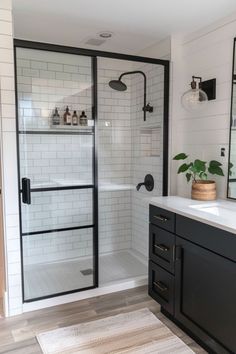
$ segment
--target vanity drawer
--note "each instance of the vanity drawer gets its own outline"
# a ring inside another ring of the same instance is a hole
[[[174,267],[175,247],[175,235],[171,234],[171,233],[151,224],[150,223],[149,232],[149,258],[156,263],[170,272],[174,273]]]
[[[182,237],[216,253],[232,260],[236,263],[236,235],[212,226],[206,224],[180,215],[176,215],[176,234]]]
[[[160,227],[168,231],[173,232],[175,231],[175,214],[167,210],[151,205],[150,206],[149,211],[150,219],[150,223],[151,223]]]
[[[149,295],[154,299],[167,311],[171,314],[174,314],[174,276],[169,273],[151,261],[149,261]]]

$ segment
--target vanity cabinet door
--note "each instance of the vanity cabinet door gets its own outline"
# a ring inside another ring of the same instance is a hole
[[[176,237],[176,257],[175,312],[175,316],[177,320],[187,328],[212,350],[217,353],[236,353],[236,304],[236,263],[207,250],[181,238]]]

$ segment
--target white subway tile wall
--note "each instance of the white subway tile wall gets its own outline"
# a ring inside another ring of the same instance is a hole
[[[65,185],[92,184],[92,152],[93,140],[92,135],[67,135],[51,134],[49,135],[21,134],[19,138],[20,148],[21,176],[30,178],[31,180],[32,187]]]
[[[143,79],[141,75],[136,75],[132,77],[132,84],[131,105],[132,103],[131,116],[132,146],[132,182],[134,186],[143,181],[146,174],[151,174],[154,179],[154,188],[152,192],[149,192],[142,186],[138,193],[136,190],[132,191],[132,248],[148,258],[148,241],[149,211],[148,198],[162,195],[162,184],[163,146],[162,142],[163,130],[164,73],[164,69],[161,65],[144,64],[137,64],[136,69],[144,72],[147,77],[147,100],[153,108],[153,113],[146,113],[146,122],[144,122],[142,109],[143,105]]]
[[[132,178],[131,123],[131,78],[126,76],[127,91],[123,92],[113,91],[108,84],[111,79],[118,79],[119,75],[130,68],[131,64],[127,61],[126,66],[123,61],[106,59],[99,58],[98,63],[98,167],[99,193],[99,252],[102,253],[127,249],[131,248],[131,237],[132,233],[131,226],[131,192],[130,187]]]
[[[17,81],[19,108],[19,130],[30,129],[46,129],[50,128],[52,115],[55,107],[58,107],[61,118],[63,121],[63,116],[66,106],[69,106],[72,115],[75,109],[79,116],[84,109],[87,115],[91,120],[92,94],[91,58],[82,56],[68,54],[17,48]]]

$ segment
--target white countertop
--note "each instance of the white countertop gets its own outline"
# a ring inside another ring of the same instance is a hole
[[[204,202],[176,196],[170,196],[166,197],[155,197],[150,200],[150,204],[173,212],[180,215],[188,217],[207,224],[227,231],[236,234],[236,202],[233,202],[219,199],[214,201],[208,202],[206,201]]]

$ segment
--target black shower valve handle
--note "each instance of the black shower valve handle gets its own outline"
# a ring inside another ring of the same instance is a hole
[[[152,175],[151,174],[147,174],[145,177],[144,182],[139,183],[136,187],[137,191],[139,191],[141,187],[142,186],[144,185],[147,191],[151,192],[153,190],[154,186],[154,180]]]

